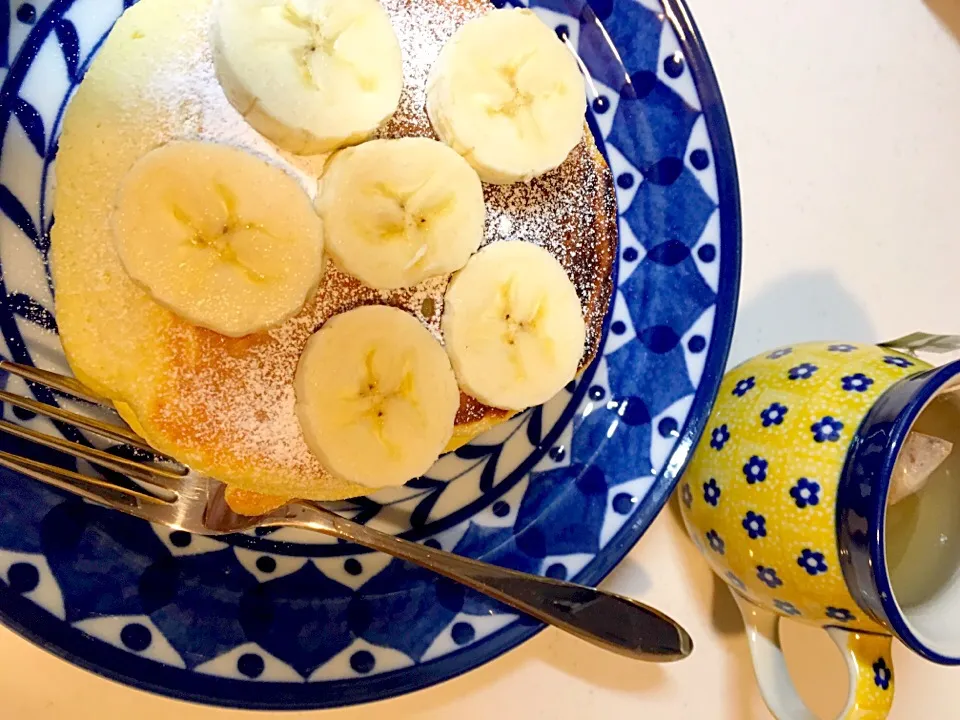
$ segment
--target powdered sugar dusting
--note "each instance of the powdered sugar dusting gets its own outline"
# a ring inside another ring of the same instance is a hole
[[[176,447],[184,447],[183,461],[217,475],[216,468],[242,469],[249,489],[308,497],[327,492],[339,482],[329,477],[308,449],[295,414],[293,382],[299,357],[308,338],[331,316],[367,304],[389,304],[414,314],[441,342],[440,323],[448,277],[434,278],[412,288],[386,292],[370,289],[329,262],[316,295],[297,316],[269,332],[243,338],[228,338],[185,324],[168,340],[184,360],[171,379],[178,402],[159,405],[152,420]],[[615,251],[615,199],[610,172],[588,135],[560,168],[528,184],[484,187],[488,211],[484,242],[519,239],[541,244],[558,258],[573,280],[584,308],[588,330],[587,361],[597,352],[600,328],[612,290],[611,270]],[[209,38],[210,4],[204,4],[183,19],[183,44],[160,61],[154,78],[142,94],[158,108],[157,144],[175,139],[198,139],[230,144],[255,153],[294,175],[313,198],[326,157],[302,158],[285,153],[254,131],[226,99],[217,81]],[[380,130],[379,137],[434,136],[425,109],[425,88],[429,72],[445,42],[462,23],[491,9],[486,0],[382,0],[393,22],[403,50],[405,87],[397,114]],[[497,412],[463,395],[458,424],[473,421]]]
[[[599,333],[612,289],[605,280],[610,278],[612,265],[611,245],[617,229],[610,222],[617,214],[611,174],[585,129],[585,137],[560,168],[530,182],[504,186],[484,185],[487,214],[484,244],[499,240],[524,240],[544,246],[561,261],[574,283],[584,308],[588,331],[587,358],[592,358],[600,339]],[[430,73],[445,43],[462,24],[489,11],[493,7],[485,0],[435,0],[426,2],[411,0],[382,0],[392,20],[403,50],[405,86],[398,112],[380,131],[379,136],[389,138],[416,135],[437,139],[426,112],[426,87]]]
[[[584,309],[587,329],[587,360],[592,358],[601,340],[600,333],[612,290],[612,263],[615,250],[615,229],[616,207],[609,170],[603,165],[603,172],[598,173],[599,152],[584,140],[574,150],[562,166],[531,182],[503,186],[485,185],[485,200],[487,204],[486,241],[522,240],[538,244],[552,253],[562,264],[573,282]]]
[[[158,144],[172,139],[209,141],[235,146],[258,155],[293,175],[312,199],[317,193],[317,179],[322,172],[326,156],[301,157],[281,150],[252,128],[226,98],[217,79],[210,36],[212,19],[209,6],[200,5],[196,11],[182,18],[183,43],[165,59],[163,71],[154,74],[149,85],[144,88],[144,97],[156,104],[158,117],[166,117],[169,121],[158,126]]]
[[[404,88],[398,110],[390,121],[381,129],[380,137],[397,137],[417,135],[435,138],[425,109],[427,80],[444,44],[460,26],[470,19],[482,15],[490,6],[484,1],[455,2],[450,0],[437,0],[430,2],[416,2],[412,0],[381,0],[388,12],[401,45],[404,62]]]

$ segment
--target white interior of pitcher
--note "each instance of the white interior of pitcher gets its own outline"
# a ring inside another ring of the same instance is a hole
[[[960,656],[960,379],[955,379],[941,387],[918,415],[898,457],[887,500],[885,519],[885,559],[894,597],[905,622],[917,639],[937,654],[953,657]]]

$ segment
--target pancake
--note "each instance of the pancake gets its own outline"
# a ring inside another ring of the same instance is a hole
[[[269,160],[293,175],[313,198],[326,157],[299,157],[280,151],[250,128],[225,98],[216,81],[208,35],[213,0],[142,0],[123,14],[101,49],[66,112],[56,166],[56,223],[52,231],[51,256],[58,324],[68,361],[79,379],[116,403],[124,418],[156,448],[243,491],[279,496],[331,500],[367,494],[372,490],[328,475],[305,445],[294,411],[293,376],[307,338],[331,316],[365,304],[388,304],[409,311],[441,340],[439,325],[448,277],[433,278],[415,287],[389,292],[370,289],[329,262],[317,293],[300,313],[275,329],[242,338],[229,338],[189,324],[156,303],[126,275],[114,249],[108,220],[122,176],[146,152],[173,139],[199,139],[235,145]],[[487,212],[484,243],[516,238],[540,244],[556,256],[573,280],[584,310],[588,339],[581,369],[595,357],[612,291],[612,269],[616,254],[616,203],[612,175],[589,132],[560,168],[528,184],[484,187]],[[462,23],[493,8],[484,0],[384,0],[404,52],[405,87],[398,112],[381,130],[380,137],[434,136],[424,108],[426,76],[444,43]],[[449,451],[511,416],[463,394]]]

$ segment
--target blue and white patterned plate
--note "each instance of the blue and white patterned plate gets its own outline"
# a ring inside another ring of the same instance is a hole
[[[624,556],[663,506],[707,418],[725,364],[734,320],[740,261],[738,189],[731,143],[716,81],[696,30],[679,0],[535,0],[536,12],[578,51],[592,79],[590,125],[615,174],[620,212],[620,256],[616,293],[602,354],[581,380],[544,407],[532,409],[439,462],[428,475],[402,488],[338,505],[345,514],[405,537],[517,569],[595,584]],[[128,684],[187,700],[251,708],[320,708],[374,700],[430,685],[486,662],[533,635],[540,627],[484,597],[380,554],[287,530],[213,540],[170,531],[110,512],[0,470],[0,619],[18,632],[76,664]],[[41,0],[40,4],[13,2],[0,8],[0,304],[1,355],[16,361],[64,371],[46,265],[55,154],[62,110],[104,37],[125,6],[124,0]],[[69,430],[5,406],[5,416],[55,433]],[[1,376],[0,385],[54,403],[50,392]],[[4,435],[3,448],[29,451]]]

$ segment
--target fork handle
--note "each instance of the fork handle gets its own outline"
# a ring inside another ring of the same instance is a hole
[[[489,596],[542,622],[556,627],[600,647],[628,657],[656,662],[667,662],[682,659],[692,652],[692,639],[680,625],[659,611],[644,604],[619,595],[576,584],[515,571],[404,540],[343,518],[313,503],[301,501],[287,506],[287,511],[278,519],[283,525],[313,530],[370,548],[410,562],[439,574]]]

